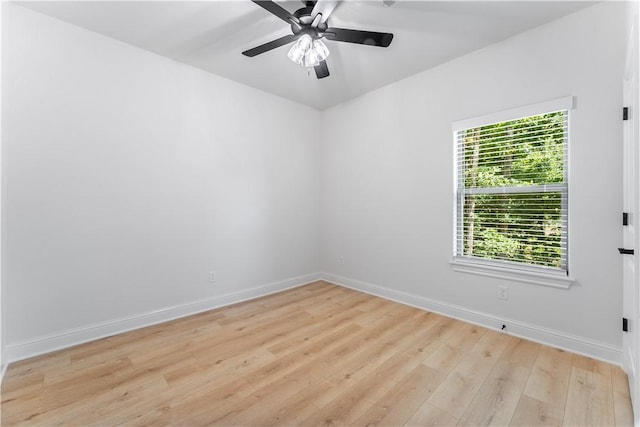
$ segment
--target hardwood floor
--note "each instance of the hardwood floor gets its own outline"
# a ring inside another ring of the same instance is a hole
[[[2,425],[286,425],[600,425],[633,425],[626,376],[618,367],[322,282],[316,283],[278,294],[89,343],[10,365],[2,386]]]

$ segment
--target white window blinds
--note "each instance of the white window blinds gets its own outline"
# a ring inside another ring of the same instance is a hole
[[[485,261],[516,268],[553,270],[568,274],[568,188],[567,181],[568,137],[568,109],[559,109],[473,127],[458,126],[454,133],[456,148],[456,185],[455,258]]]

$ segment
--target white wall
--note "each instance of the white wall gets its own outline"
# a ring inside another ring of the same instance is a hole
[[[322,145],[322,267],[334,281],[426,307],[434,307],[465,318],[498,327],[506,318],[507,330],[609,359],[618,359],[621,342],[621,262],[617,250],[621,234],[621,80],[625,46],[624,3],[605,2],[363,96],[323,112],[323,127],[327,133]],[[450,122],[569,95],[576,96],[577,108],[570,113],[570,273],[578,280],[569,290],[565,290],[453,272],[449,264],[453,249],[453,146]],[[508,285],[511,298],[506,302],[497,300],[497,285]]]
[[[109,323],[184,304],[201,308],[305,282],[318,272],[319,191],[318,138],[310,130],[319,116],[316,111],[10,4],[4,4],[2,146],[3,264],[3,335],[10,357],[18,358],[136,324],[121,322],[110,329]],[[217,283],[209,283],[208,271],[217,271]],[[167,312],[151,319],[157,322]]]
[[[321,113],[9,4],[3,4],[2,207],[3,211],[2,340],[8,345],[3,357],[19,358],[137,324],[122,320],[148,314],[142,321],[152,321],[304,282],[323,269],[330,280],[381,294],[495,326],[506,322],[510,331],[541,340],[555,334],[578,346],[570,348],[614,361],[620,347],[621,277],[619,256],[621,191],[621,80],[624,51],[623,7],[616,3],[603,3],[389,86]],[[570,267],[577,284],[565,290],[456,273],[448,266],[452,251],[453,151],[450,125],[452,121],[567,95],[575,95],[578,104],[571,117]],[[305,131],[321,120],[325,138],[318,139]],[[509,285],[510,301],[497,301],[497,285]],[[210,270],[217,271],[217,284],[207,283]]]

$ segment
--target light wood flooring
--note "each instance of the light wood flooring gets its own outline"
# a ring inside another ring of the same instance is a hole
[[[10,365],[2,386],[1,425],[243,425],[247,426],[268,425],[390,425],[633,425],[626,376],[619,367],[322,282],[318,282],[270,296],[66,349]]]

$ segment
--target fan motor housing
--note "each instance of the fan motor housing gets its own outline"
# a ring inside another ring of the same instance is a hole
[[[318,32],[321,32],[326,30],[328,26],[326,22],[320,23],[315,29],[311,25],[313,20],[311,15],[313,10],[313,6],[308,6],[296,10],[293,14],[300,22],[300,26],[293,24],[291,25],[291,29],[294,35],[308,33],[313,39],[319,38]]]
[[[293,13],[293,15],[302,21],[303,21],[306,16],[306,21],[310,21],[308,22],[304,22],[306,25],[306,23],[310,23],[311,18],[311,14],[313,10],[313,9],[312,5],[311,7],[307,6],[309,7],[304,7],[297,10]]]

